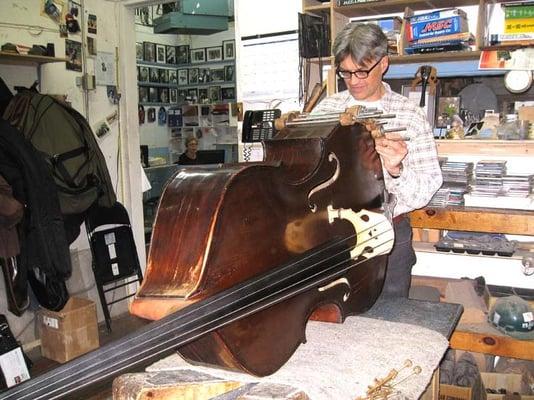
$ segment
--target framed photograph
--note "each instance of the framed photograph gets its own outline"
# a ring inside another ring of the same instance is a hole
[[[184,101],[187,95],[187,90],[185,89],[178,89],[177,95],[178,99],[179,103],[180,102]]]
[[[159,74],[159,83],[165,83],[165,84],[169,83],[169,70],[167,69],[159,69],[158,76]]]
[[[152,26],[153,24],[152,11],[152,7],[151,6],[148,6],[144,7],[140,7],[135,9],[135,23],[147,26]]]
[[[143,42],[144,54],[144,60],[150,62],[155,62],[156,58],[156,45],[155,43],[147,42]]]
[[[140,70],[139,81],[142,82],[149,82],[149,67],[144,66],[140,66]]]
[[[196,84],[198,83],[198,79],[199,69],[197,68],[190,68],[189,71],[188,75],[189,77],[189,81],[188,79],[189,84]]]
[[[196,88],[191,88],[187,90],[187,91],[188,96],[194,101],[192,102],[197,102],[198,100],[198,89]]]
[[[169,64],[176,64],[176,50],[175,46],[166,46],[166,63]]]
[[[165,63],[166,61],[166,46],[161,44],[156,44],[156,62],[159,63]]]
[[[169,103],[169,89],[167,88],[158,88],[158,99],[160,103]]]
[[[169,102],[173,104],[177,103],[178,100],[177,95],[177,89],[175,88],[170,88],[169,91]]]
[[[144,54],[143,43],[141,42],[136,42],[136,59],[139,60],[144,60]]]
[[[222,42],[223,52],[223,56],[225,60],[231,60],[235,59],[235,40],[228,40]]]
[[[229,65],[224,67],[224,80],[228,82],[234,82],[235,80],[235,69],[234,65]]]
[[[190,51],[191,55],[191,59],[190,61],[192,64],[197,63],[202,63],[206,61],[206,49],[204,48],[201,48],[197,49],[191,49]]]
[[[66,63],[66,69],[75,71],[80,72],[82,71],[82,59],[81,46],[81,42],[65,39],[65,55],[68,60]]]
[[[201,68],[200,70],[199,68],[198,83],[208,83],[210,80],[210,70],[207,68]]]
[[[145,103],[149,101],[148,87],[143,86],[138,88],[139,96],[139,102],[141,103]]]
[[[176,64],[189,64],[190,60],[189,59],[189,45],[178,45],[180,46],[176,46]]]
[[[158,102],[158,91],[156,87],[149,87],[149,102],[153,102],[154,103]]]
[[[225,87],[221,88],[221,100],[235,100],[236,98],[235,92],[235,88],[233,87]]]
[[[201,104],[205,104],[209,103],[208,89],[206,88],[199,88],[198,91],[198,103]]]
[[[206,61],[221,61],[222,59],[222,46],[216,46],[214,47],[210,47],[206,48]]]
[[[434,94],[430,94],[428,90],[426,90],[425,95],[425,105],[423,108],[427,116],[427,118],[431,126],[434,126],[435,122],[435,118],[436,98]],[[417,105],[421,104],[420,103],[422,88],[421,86],[417,86],[412,90],[411,86],[403,85],[402,88],[402,94],[407,97]]]
[[[211,103],[215,103],[220,101],[221,99],[221,87],[219,86],[209,86],[208,89],[208,94],[209,100]]]
[[[211,82],[223,82],[225,79],[225,72],[224,68],[219,68],[215,69],[212,69],[210,70]]]
[[[149,82],[155,83],[159,83],[159,69],[157,68],[150,67],[149,70]]]
[[[186,69],[178,69],[177,72],[178,85],[180,86],[187,85],[188,83],[188,70]]]
[[[169,84],[177,84],[177,70],[172,69],[170,70],[169,71]]]

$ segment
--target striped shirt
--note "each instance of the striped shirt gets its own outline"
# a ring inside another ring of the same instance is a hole
[[[406,127],[406,131],[400,133],[410,140],[406,142],[408,147],[408,153],[402,162],[403,169],[399,178],[394,178],[383,168],[386,189],[389,193],[394,195],[394,201],[389,205],[393,207],[393,217],[425,206],[442,184],[442,175],[438,160],[436,145],[433,138],[432,129],[423,110],[405,97],[392,91],[388,83],[382,82],[386,90],[379,102],[385,114],[395,114],[397,118],[389,119],[383,119],[388,123],[383,127],[388,128]],[[312,113],[329,113],[342,112],[348,107],[366,103],[355,100],[347,90],[335,94],[326,98],[315,107]],[[376,107],[376,102],[372,102],[372,107]]]

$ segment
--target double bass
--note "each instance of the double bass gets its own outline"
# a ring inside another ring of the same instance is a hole
[[[273,373],[283,365],[305,339],[305,325],[309,318],[341,322],[346,316],[361,313],[370,308],[378,297],[385,277],[386,259],[394,240],[380,160],[374,149],[373,130],[367,122],[356,118],[348,125],[329,118],[286,126],[272,139],[264,142],[264,162],[221,165],[214,167],[190,166],[179,169],[166,186],[160,200],[154,225],[145,277],[129,310],[134,314],[154,321],[129,335],[0,394],[0,399],[54,399],[72,395],[92,384],[103,381],[177,351],[188,360],[263,376]]]

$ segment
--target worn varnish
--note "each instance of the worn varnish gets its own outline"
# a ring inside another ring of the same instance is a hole
[[[287,262],[336,237],[354,237],[354,226],[343,220],[329,221],[327,209],[380,210],[383,201],[384,189],[381,166],[370,133],[360,124],[342,127],[335,123],[284,129],[275,139],[265,142],[265,162],[253,164],[225,165],[215,169],[189,167],[179,170],[169,183],[162,196],[154,226],[146,276],[130,310],[143,318],[157,319]],[[278,369],[304,339],[305,323],[313,312],[329,320],[341,321],[345,315],[363,312],[371,306],[380,292],[385,272],[385,260],[382,255],[357,266],[347,274],[350,284],[350,296],[344,302],[345,286],[337,285],[330,290],[303,294],[211,333],[180,349],[181,354],[192,360],[245,371],[258,375],[266,375]]]

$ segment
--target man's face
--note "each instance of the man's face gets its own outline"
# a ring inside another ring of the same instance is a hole
[[[356,100],[365,101],[374,101],[378,100],[382,97],[383,93],[382,77],[388,66],[388,61],[387,57],[384,57],[379,60],[368,61],[361,65],[355,64],[352,58],[349,56],[342,61],[339,66],[339,70],[348,71],[367,71],[373,67],[377,63],[375,67],[371,70],[366,78],[359,78],[352,74],[349,79],[344,79],[348,89],[351,94]]]

